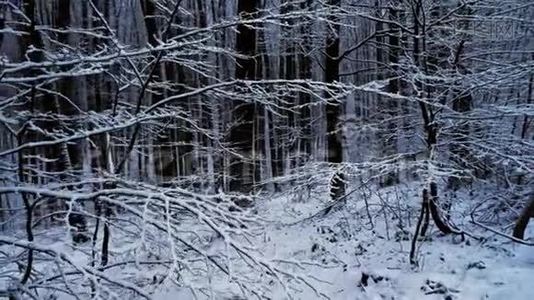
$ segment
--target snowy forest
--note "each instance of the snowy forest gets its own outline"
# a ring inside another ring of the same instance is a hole
[[[0,0],[0,299],[72,299],[389,299],[393,300],[534,299],[534,220],[534,172],[534,2],[530,0]]]

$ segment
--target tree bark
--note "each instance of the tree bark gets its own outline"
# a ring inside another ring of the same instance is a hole
[[[336,165],[343,162],[343,150],[342,145],[338,131],[338,123],[341,112],[340,104],[329,102],[326,106],[327,136],[327,147],[328,151],[327,156],[328,162]],[[326,58],[324,79],[326,83],[333,83],[339,81],[339,71],[340,63],[339,59],[340,47],[340,26],[336,17],[331,17],[331,21],[336,22],[332,27],[335,31],[328,35],[326,41]],[[332,177],[330,194],[333,200],[340,199],[345,193],[345,189],[344,174],[340,172],[336,172],[336,174]],[[335,8],[340,6],[340,0],[330,0],[329,4]]]
[[[232,177],[230,184],[230,189],[234,191],[248,192],[252,190],[252,185],[256,175],[255,173],[252,154],[254,146],[254,134],[253,129],[255,108],[253,103],[239,102],[235,104],[233,113],[236,119],[240,122],[232,128],[230,134],[230,140],[232,144],[243,157],[245,159],[234,158],[230,168],[230,173]],[[257,62],[255,58],[257,43],[257,34],[255,29],[241,24],[237,26],[237,32],[235,50],[240,54],[246,56],[237,58],[235,77],[236,79],[247,80],[252,80],[256,79],[257,69]],[[250,18],[250,14],[256,13],[259,5],[259,0],[238,0],[238,12],[244,20]]]
[[[524,239],[525,232],[527,227],[530,220],[530,218],[534,217],[534,197],[533,197],[528,201],[530,201],[528,205],[524,208],[516,222],[513,232],[513,236],[516,238],[520,239]]]

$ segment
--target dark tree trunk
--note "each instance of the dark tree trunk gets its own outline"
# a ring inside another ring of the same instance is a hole
[[[22,53],[25,53],[32,46],[38,49],[42,49],[43,44],[39,35],[35,28],[36,24],[35,7],[35,0],[25,0],[23,3],[23,9],[26,16],[30,22],[29,28],[27,28],[28,35],[24,36],[22,43]],[[26,215],[26,221],[25,225],[26,235],[28,242],[33,242],[34,238],[32,229],[33,223],[33,206],[29,195],[22,193],[22,197]],[[26,284],[30,278],[33,267],[33,249],[28,249],[26,264],[21,280],[22,285]],[[24,174],[25,170],[25,162],[24,151],[19,151],[18,156],[18,179],[21,184],[25,182],[26,178]],[[26,130],[24,129],[18,133],[17,140],[18,144],[22,144],[33,139],[32,134],[27,134]],[[35,109],[36,95],[36,89],[33,85],[31,89],[28,109],[32,115]],[[28,54],[29,59],[33,62],[39,62],[43,61],[43,56],[41,52],[34,51]],[[27,74],[31,76],[36,74]]]
[[[388,44],[388,58],[390,69],[389,76],[394,79],[390,79],[387,88],[387,93],[395,94],[400,92],[400,84],[399,79],[394,78],[398,76],[398,69],[400,45],[400,29],[393,23],[389,27]],[[395,118],[398,112],[398,100],[394,99],[386,99],[383,101],[384,109],[387,113],[387,118],[390,120],[387,124],[387,128],[386,137],[384,143],[384,152],[389,155],[393,155],[397,153],[397,122]],[[393,170],[387,173],[384,177],[382,181],[383,186],[391,186],[399,183],[399,176],[398,172]],[[393,22],[397,21],[397,12],[395,8],[389,8],[389,17]],[[380,56],[376,59],[382,59],[378,61],[380,62],[387,60]],[[377,30],[382,30],[383,25],[379,22],[380,26]],[[381,47],[380,42],[377,47]]]
[[[530,218],[534,217],[534,198],[531,198],[529,203],[523,210],[521,214],[517,220],[514,228],[513,235],[516,238],[520,239],[524,239],[524,235],[527,227],[530,220]]]
[[[457,164],[461,168],[467,170],[469,168],[465,161],[470,161],[470,152],[467,145],[470,128],[466,121],[464,124],[460,124],[453,134],[453,143],[450,150],[452,155],[451,160]],[[460,91],[453,100],[453,110],[459,113],[465,113],[471,110],[472,94],[468,91]],[[462,179],[458,178],[458,176],[451,176],[448,181],[449,188],[456,190],[464,184],[469,183],[468,178]]]
[[[419,0],[414,3],[414,17],[413,56],[415,64],[426,74],[428,73],[426,54],[426,49],[425,24],[422,24],[422,1]],[[430,213],[434,222],[440,231],[446,235],[454,232],[447,223],[442,219],[438,202],[438,194],[437,183],[433,181],[430,184],[430,197],[428,202],[423,198],[422,209],[426,214]],[[427,150],[430,156],[437,144],[438,130],[438,125],[435,121],[435,116],[431,106],[427,105],[422,99],[418,101],[420,107],[426,138]],[[421,91],[426,91],[427,94],[431,94],[424,80],[416,83]],[[421,56],[421,50],[424,55]],[[415,235],[414,239],[418,238]]]
[[[420,223],[422,221],[421,231],[420,236],[424,237],[426,235],[430,221],[430,217],[429,202],[430,202],[427,189],[423,189],[423,195],[421,213],[422,218],[424,218],[423,220],[419,220]]]
[[[150,46],[155,47],[158,45],[158,29],[156,19],[156,7],[152,0],[142,0],[142,9],[146,28],[148,37],[148,42]]]
[[[235,125],[231,130],[230,136],[230,140],[233,145],[245,160],[238,158],[234,159],[230,168],[230,174],[232,177],[230,185],[230,190],[247,192],[251,191],[256,174],[253,163],[251,163],[254,144],[254,118],[255,106],[251,103],[237,102],[233,112],[235,119],[239,120],[239,124]],[[256,50],[257,33],[255,29],[242,25],[237,25],[236,52],[246,56],[237,59],[235,78],[243,80],[254,80],[258,72],[257,67],[257,62],[255,58]],[[257,12],[259,0],[239,0],[238,5],[238,12],[244,20],[250,18],[250,14]]]
[[[327,154],[328,163],[338,164],[343,162],[343,150],[340,135],[342,134],[338,130],[338,123],[341,112],[341,106],[337,103],[329,102],[326,107],[328,153]],[[333,83],[339,81],[339,72],[340,62],[339,58],[340,48],[340,40],[339,36],[340,30],[340,25],[333,24],[334,32],[328,35],[326,42],[326,54],[325,73],[324,75],[326,83]],[[330,193],[333,200],[336,200],[342,197],[345,193],[344,174],[337,172],[331,180],[331,189]],[[330,0],[328,3],[334,7],[340,7],[340,0]],[[332,21],[336,22],[338,18],[332,17]]]
[[[428,193],[427,189],[423,189],[422,197],[423,199],[423,205],[421,209],[417,224],[416,225],[414,236],[412,240],[410,254],[410,263],[413,265],[417,265],[416,254],[417,240],[420,235],[425,236],[428,225]]]
[[[453,134],[453,143],[450,150],[452,156],[451,160],[463,169],[468,169],[468,166],[465,162],[472,159],[467,143],[470,130],[469,124],[467,122],[463,123],[460,123],[457,130]],[[468,113],[472,108],[472,100],[473,102],[471,91],[462,87],[462,82],[458,82],[454,97],[452,103],[453,110],[459,113]],[[467,73],[466,67],[461,63],[461,56],[465,49],[466,40],[461,40],[455,51],[454,59],[452,66],[458,73],[463,74]],[[462,182],[468,183],[468,180],[461,180],[456,176],[449,177],[448,184],[449,188],[455,190],[461,187]]]
[[[310,102],[310,94],[302,92],[299,96],[299,103],[301,107],[299,118],[302,135],[301,152],[311,156],[312,146],[311,137],[312,133],[310,121],[311,114],[311,110],[308,105]],[[307,53],[311,52],[312,44],[311,37],[310,39],[312,29],[307,26],[301,26],[301,34],[303,38],[302,46],[303,50],[299,52],[298,56],[299,66],[300,67],[299,74],[299,79],[312,79],[312,62],[311,58]],[[312,0],[302,1],[300,7],[301,11],[307,11],[311,10]]]
[[[450,234],[454,232],[442,217],[440,209],[438,205],[438,191],[436,182],[430,182],[430,196],[429,207],[430,213],[434,222],[440,231],[445,234]]]
[[[83,150],[80,144],[71,144],[67,145],[65,144],[60,147],[63,147],[61,156],[62,164],[61,168],[64,170],[73,166],[81,166],[82,162],[82,156]],[[56,17],[56,26],[54,27],[67,31],[71,24],[71,14],[70,12],[71,0],[60,0]],[[59,89],[62,94],[79,106],[84,99],[78,99],[76,96],[76,92],[73,88],[75,87],[75,83],[74,79],[66,77],[59,82]],[[69,103],[65,103],[56,97],[56,109],[58,113],[62,113],[68,115],[72,115],[78,112]],[[58,33],[58,41],[66,45],[70,45],[69,37],[69,33]],[[59,126],[63,126],[60,121]]]
[[[5,19],[3,15],[0,15],[0,48],[2,47],[3,39],[4,35],[3,30],[5,27]],[[0,9],[3,9],[2,4],[0,4]]]

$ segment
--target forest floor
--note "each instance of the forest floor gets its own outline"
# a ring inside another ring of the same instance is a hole
[[[509,299],[520,300],[534,299],[531,283],[534,276],[534,247],[522,246],[483,230],[470,223],[468,216],[472,206],[452,208],[451,217],[459,227],[472,234],[485,237],[483,241],[467,237],[464,241],[458,236],[441,236],[434,227],[431,236],[418,244],[418,267],[411,266],[409,262],[410,245],[420,205],[417,188],[406,195],[414,202],[401,201],[395,191],[370,192],[366,196],[367,201],[362,200],[362,194],[356,195],[342,206],[325,215],[314,215],[324,204],[312,197],[305,203],[295,203],[288,197],[279,197],[259,205],[260,214],[277,219],[264,239],[265,255],[319,262],[333,266],[328,269],[317,268],[308,272],[326,282],[318,284],[318,288],[333,299],[470,299]],[[304,292],[299,299],[316,299],[316,294]],[[534,236],[534,231],[531,224],[529,236]]]
[[[324,191],[313,194],[307,200],[298,202],[293,195],[266,197],[254,207],[259,217],[268,219],[267,230],[253,242],[266,258],[305,263],[292,268],[311,280],[316,290],[332,299],[362,300],[387,299],[396,300],[489,299],[526,300],[534,299],[534,291],[531,286],[534,275],[534,247],[521,246],[482,229],[469,222],[469,213],[476,204],[469,201],[456,201],[456,203],[468,203],[463,207],[453,206],[450,214],[456,225],[475,236],[486,237],[483,241],[469,237],[463,240],[458,236],[441,236],[433,226],[427,238],[418,242],[417,267],[412,266],[409,261],[409,252],[416,220],[419,214],[420,202],[420,187],[415,187],[411,190],[404,188],[401,196],[396,189],[371,190],[353,195],[342,205],[337,205],[326,215],[323,210],[326,204]],[[153,298],[157,300],[193,299],[188,291],[177,291],[175,287],[160,286],[154,290]],[[226,294],[214,295],[215,299],[243,299],[228,297],[235,291],[225,278],[214,278],[210,283],[216,286],[215,290],[228,290]],[[64,248],[61,238],[64,234],[62,230],[49,230],[40,235],[38,239],[57,240],[59,249]],[[304,287],[301,291],[293,291],[296,299],[319,299],[318,293]],[[127,252],[126,248],[136,246],[131,237],[124,237],[121,247],[114,249],[114,253]],[[274,300],[287,298],[283,289],[275,289],[270,298]],[[534,227],[532,223],[526,236],[534,236]],[[150,272],[141,275],[151,279]]]

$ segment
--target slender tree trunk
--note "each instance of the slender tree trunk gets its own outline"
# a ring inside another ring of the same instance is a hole
[[[343,162],[343,150],[340,138],[340,132],[338,132],[338,124],[341,113],[341,108],[339,104],[330,102],[326,107],[328,153],[327,158],[329,163],[336,165]],[[326,55],[325,72],[324,76],[327,83],[333,83],[339,81],[339,72],[340,62],[338,58],[340,51],[340,25],[333,24],[334,32],[328,35],[326,42]],[[330,193],[333,200],[341,198],[345,193],[345,189],[344,174],[337,172],[331,180],[331,189]],[[340,6],[340,0],[329,0],[329,4],[336,8]],[[331,21],[335,22],[339,21],[336,17],[332,17]]]
[[[36,24],[36,17],[35,0],[25,0],[23,3],[23,9],[27,18],[29,19],[30,25],[28,29],[29,35],[25,36],[22,43],[22,53],[25,53],[31,47],[42,48],[43,44],[39,35],[35,28]],[[25,222],[26,235],[28,242],[33,242],[34,238],[32,229],[33,223],[33,206],[30,198],[26,193],[21,193],[22,198],[26,214],[26,224]],[[33,267],[33,249],[28,249],[26,264],[24,272],[21,279],[21,284],[26,284],[30,278]],[[18,179],[21,184],[26,183],[25,168],[25,162],[24,151],[18,151]],[[29,111],[33,116],[34,112],[36,99],[36,87],[32,85],[30,95]],[[25,143],[27,139],[32,137],[26,137],[26,130],[24,129],[19,132],[17,138],[17,142],[19,145]],[[29,59],[33,62],[39,62],[43,60],[42,54],[34,52],[28,54]]]
[[[421,55],[421,49],[423,54],[426,54],[426,48],[425,25],[422,21],[422,0],[417,0],[414,4],[414,34],[413,41],[414,45],[413,52],[414,62],[421,68],[423,72],[428,73],[427,63],[425,57]],[[426,134],[426,139],[428,158],[430,160],[434,159],[434,154],[437,141],[438,126],[435,121],[435,116],[430,106],[422,100],[418,100],[423,120],[424,130]],[[426,214],[430,213],[435,224],[442,233],[448,234],[453,232],[449,226],[441,217],[438,201],[438,191],[436,181],[430,181],[430,198],[427,205],[423,199],[422,209]],[[429,93],[425,81],[417,83],[421,92],[425,91]],[[427,176],[433,176],[431,173]]]
[[[233,145],[244,158],[234,159],[230,167],[230,173],[232,177],[230,185],[230,190],[247,192],[251,190],[255,175],[254,164],[251,163],[254,144],[253,136],[254,112],[254,104],[248,103],[237,103],[234,108],[233,114],[240,123],[231,129],[230,140]],[[235,47],[237,52],[247,57],[237,58],[235,79],[252,80],[256,78],[257,70],[257,62],[255,57],[257,45],[256,44],[257,36],[256,29],[241,24],[237,26],[236,46]],[[259,0],[238,0],[238,13],[245,19],[249,18],[251,14],[256,13],[259,6]]]
[[[388,37],[388,54],[387,58],[391,71],[388,73],[391,78],[387,86],[387,91],[392,94],[396,94],[400,92],[400,80],[397,78],[398,74],[399,53],[400,49],[400,29],[393,22],[390,26],[390,31]],[[384,146],[384,150],[389,156],[398,153],[397,144],[397,138],[398,134],[397,129],[397,122],[395,117],[398,115],[398,100],[394,99],[384,99],[383,103],[385,111],[387,111],[386,116],[391,121],[388,121],[387,126],[386,140]],[[397,171],[393,170],[386,174],[381,183],[385,186],[391,186],[399,183],[399,175]],[[389,8],[389,16],[390,20],[397,21],[397,12],[395,8]],[[386,61],[386,58],[382,58],[379,62]],[[377,30],[382,30],[383,26],[382,24]],[[377,47],[381,47],[380,43]]]
[[[528,205],[524,208],[516,222],[514,229],[513,234],[514,237],[520,239],[524,239],[524,235],[527,227],[530,220],[530,218],[534,217],[534,198],[531,198]]]
[[[414,236],[412,240],[410,252],[410,263],[413,265],[417,265],[416,253],[417,247],[417,240],[420,235],[425,236],[428,225],[428,217],[425,217],[425,215],[428,215],[428,193],[427,189],[423,189],[422,197],[423,199],[423,205],[421,209],[417,224],[416,225]]]
[[[458,128],[453,135],[453,143],[450,150],[452,155],[452,161],[454,162],[463,169],[468,170],[469,168],[467,161],[472,161],[475,159],[471,156],[471,152],[468,145],[470,130],[469,123],[465,122],[459,124]],[[453,110],[459,113],[464,114],[472,110],[473,97],[470,90],[464,87],[464,85],[461,81],[456,83],[455,91],[453,97],[452,106]],[[452,68],[458,73],[464,75],[468,73],[467,67],[462,62],[461,58],[465,50],[467,41],[464,37],[459,43],[455,50],[454,57],[452,64]],[[456,176],[449,177],[448,183],[449,187],[455,190],[464,185],[470,181],[466,179],[461,179]],[[469,30],[469,20],[461,22],[460,26],[462,30]],[[468,7],[461,13],[468,16],[473,15],[473,11]],[[478,170],[474,170],[476,174]]]

